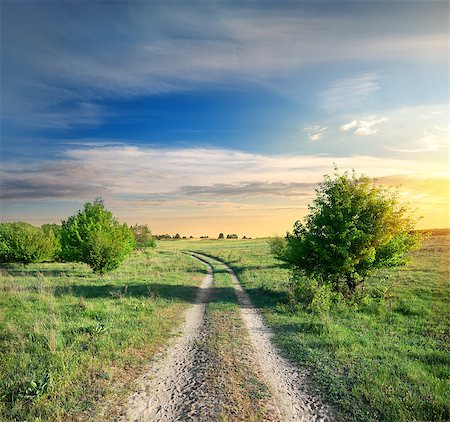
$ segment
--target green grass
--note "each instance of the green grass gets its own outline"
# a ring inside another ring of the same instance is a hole
[[[415,252],[408,267],[389,272],[391,287],[382,301],[374,299],[351,305],[335,304],[328,315],[317,316],[300,305],[294,312],[288,304],[287,293],[288,272],[280,268],[270,254],[265,240],[227,241],[192,241],[166,242],[160,246],[170,249],[188,249],[206,253],[224,260],[231,265],[254,302],[262,311],[268,323],[276,332],[275,341],[286,355],[300,364],[312,369],[314,379],[321,387],[325,397],[338,404],[344,420],[373,421],[450,421],[450,406],[448,397],[450,368],[449,315],[450,281],[449,266],[450,235],[428,237],[420,250]],[[369,283],[368,290],[380,283],[387,284],[382,278],[372,278]]]
[[[166,343],[175,325],[180,323],[184,310],[195,298],[198,285],[206,270],[198,261],[176,251],[144,251],[133,255],[118,271],[102,277],[93,274],[87,266],[80,264],[35,264],[24,267],[20,265],[6,265],[1,268],[0,289],[0,420],[36,421],[41,420],[63,421],[68,420],[97,420],[108,417],[110,409],[100,404],[117,402],[117,398],[125,395],[150,358]]]

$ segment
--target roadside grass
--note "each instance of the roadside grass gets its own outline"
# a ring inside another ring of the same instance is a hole
[[[287,288],[288,274],[270,254],[266,240],[261,239],[237,241],[194,241],[166,242],[161,247],[193,250],[214,256],[228,263],[234,270],[255,304],[260,308],[267,322],[276,332],[274,340],[285,354],[300,365],[310,368],[313,379],[321,387],[325,398],[339,405],[343,420],[368,421],[450,421],[450,404],[448,400],[450,368],[449,316],[450,286],[450,235],[427,237],[421,249],[413,253],[411,263],[405,268],[389,271],[369,281],[367,291],[374,293],[378,284],[388,287],[383,301],[376,297],[353,304],[334,304],[327,314],[317,315],[300,304],[294,309],[288,304]]]
[[[42,263],[26,266],[5,264],[0,269],[0,421],[38,421],[97,420],[108,419],[111,409],[105,409],[102,403],[113,404],[125,396],[149,359],[167,342],[174,327],[182,321],[184,309],[194,301],[198,285],[206,272],[201,264],[181,252],[148,250],[134,253],[119,270],[104,276],[95,275],[85,264]]]
[[[279,420],[277,412],[271,403],[271,393],[260,377],[258,367],[253,358],[254,352],[243,321],[240,315],[240,310],[230,275],[222,264],[212,259],[207,259],[214,269],[213,289],[211,299],[206,308],[206,315],[208,323],[208,347],[211,360],[210,372],[208,380],[209,386],[220,406],[220,412],[217,418],[221,421],[263,421]]]

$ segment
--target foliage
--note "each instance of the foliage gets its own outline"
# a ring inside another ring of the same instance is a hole
[[[24,222],[12,222],[8,223],[0,223],[0,262],[17,262],[25,264],[36,262],[51,261],[54,257],[57,240],[52,232],[46,232],[40,228],[36,227]]]
[[[121,224],[113,217],[111,212],[105,209],[103,201],[98,197],[93,203],[86,203],[83,210],[72,216],[66,221],[62,223],[61,235],[62,255],[66,261],[81,262],[87,263],[97,273],[104,273],[116,269],[126,257],[134,248],[135,244],[134,233],[128,228],[126,224]]]
[[[372,179],[364,176],[349,175],[345,173],[341,175],[336,171],[335,178],[327,176],[317,189],[317,196],[310,208],[304,225],[299,220],[295,223],[293,232],[287,234],[285,240],[275,239],[270,245],[275,256],[283,261],[292,269],[299,270],[323,284],[329,284],[335,292],[342,292],[351,296],[355,293],[357,287],[364,283],[368,277],[378,270],[404,264],[406,260],[406,253],[419,247],[420,235],[412,233],[414,222],[405,206],[399,202],[397,192],[376,185]]]
[[[55,224],[45,224],[41,226],[41,228],[44,232],[50,236],[54,236],[55,240],[55,244],[54,259],[58,261],[62,260],[61,236],[61,225]]]
[[[220,233],[218,237],[218,239],[224,239],[224,233]]]
[[[236,234],[229,234],[225,237],[228,239],[238,239],[238,235]]]
[[[136,247],[140,249],[142,248],[149,247],[153,248],[156,247],[156,240],[152,235],[151,231],[147,225],[140,225],[136,224],[136,225],[131,227],[135,238],[136,243]]]

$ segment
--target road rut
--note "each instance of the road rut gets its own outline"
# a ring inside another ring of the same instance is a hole
[[[206,306],[211,296],[211,288],[213,281],[213,270],[208,261],[214,261],[221,264],[230,275],[240,307],[240,312],[253,347],[252,353],[256,368],[261,372],[261,378],[267,385],[273,396],[273,401],[276,407],[272,420],[289,421],[331,421],[336,420],[333,409],[321,400],[319,396],[311,392],[307,372],[301,370],[282,357],[271,341],[273,333],[265,324],[259,312],[253,305],[249,297],[240,284],[232,269],[222,262],[198,253],[190,253],[193,257],[203,262],[207,267],[208,272],[201,283],[195,303],[186,313],[186,319],[181,331],[181,336],[174,338],[167,351],[152,362],[147,372],[139,381],[140,390],[129,398],[121,421],[216,421],[220,414],[220,404],[208,386],[208,368],[212,363],[205,345],[208,333]]]

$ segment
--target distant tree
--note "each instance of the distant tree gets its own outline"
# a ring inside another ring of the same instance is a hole
[[[228,234],[226,238],[229,239],[238,239],[238,235],[236,234]]]
[[[179,233],[177,233],[174,237],[174,239],[180,239],[181,237]]]
[[[303,224],[299,221],[295,223],[293,232],[287,234],[285,238],[273,238],[270,243],[272,252],[297,274],[302,275],[331,286],[333,290],[353,295],[358,286],[364,283],[370,275],[380,269],[405,264],[407,252],[417,248],[420,243],[420,235],[413,232],[415,222],[406,207],[399,202],[397,192],[390,189],[380,187],[369,177],[344,174],[339,174],[336,168],[335,178],[327,176],[316,190],[317,195]]]
[[[152,248],[156,247],[156,240],[152,235],[151,231],[147,225],[141,225],[135,224],[137,225],[130,227],[134,235],[136,243],[136,247],[139,248],[151,247]]]
[[[224,239],[224,233],[220,233],[218,237],[218,239]]]
[[[17,262],[25,264],[36,262],[49,261],[54,259],[57,241],[52,231],[46,232],[42,229],[25,222],[12,222],[8,223],[0,223],[0,262]]]
[[[192,235],[188,238],[193,239],[194,237]]]
[[[121,224],[115,219],[110,211],[106,210],[102,199],[98,198],[92,203],[86,203],[83,210],[63,221],[61,232],[62,256],[66,261],[83,262],[91,266],[94,272],[99,273],[105,273],[117,268],[130,252],[134,249],[135,243],[135,238],[131,229],[125,224]]]

